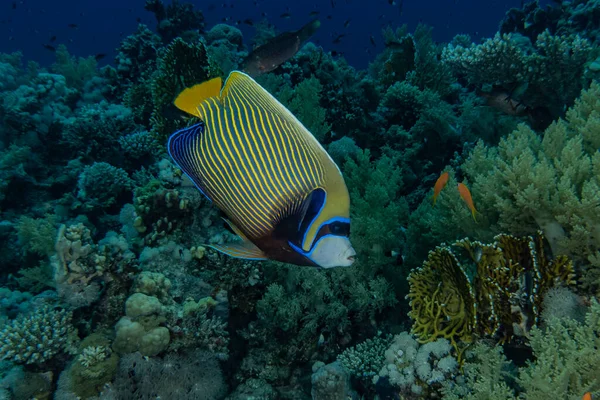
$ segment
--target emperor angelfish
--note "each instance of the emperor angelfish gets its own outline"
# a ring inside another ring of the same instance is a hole
[[[356,254],[350,242],[349,194],[340,170],[324,149],[306,128],[280,103],[249,76],[235,70],[228,77],[223,87],[221,78],[216,78],[184,90],[175,100],[176,107],[201,119],[200,123],[178,131],[169,138],[168,149],[170,156],[205,196],[225,213],[227,223],[243,241],[224,245],[211,245],[214,249],[234,257],[257,260],[269,259],[300,265],[328,268],[351,265]]]

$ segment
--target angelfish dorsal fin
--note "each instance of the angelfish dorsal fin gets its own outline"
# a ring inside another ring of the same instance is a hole
[[[179,109],[189,114],[199,117],[201,117],[198,108],[199,105],[208,99],[214,97],[218,98],[220,94],[222,83],[221,77],[218,77],[193,86],[182,91],[177,97],[174,102],[174,105]]]

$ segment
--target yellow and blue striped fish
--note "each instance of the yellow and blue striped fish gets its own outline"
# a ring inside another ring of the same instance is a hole
[[[200,123],[176,132],[169,138],[168,151],[173,159],[204,195],[223,211],[232,230],[241,237],[242,242],[225,245],[211,245],[215,249],[234,257],[250,259],[270,259],[299,265],[316,266],[327,268],[352,265],[356,253],[350,243],[349,194],[339,168],[309,131],[280,103],[250,77],[242,72],[235,71],[230,74],[222,88],[221,78],[216,78],[184,90],[174,102],[178,108],[201,119]]]

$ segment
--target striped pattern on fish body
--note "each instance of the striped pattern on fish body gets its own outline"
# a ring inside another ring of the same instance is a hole
[[[241,237],[257,246],[259,250],[241,246],[235,251],[214,247],[231,255],[247,258],[271,258],[303,265],[314,265],[302,253],[308,253],[319,238],[327,234],[328,221],[349,221],[349,195],[338,167],[312,135],[289,111],[246,74],[232,71],[220,93],[216,93],[216,88],[220,87],[220,79],[205,83],[204,90],[215,93],[199,102],[193,101],[199,89],[195,87],[183,92],[175,102],[178,107],[199,117],[203,122],[175,133],[169,140],[169,152],[173,158],[206,196],[227,215],[233,228]],[[310,224],[301,221],[308,211],[314,217]],[[314,210],[319,205],[321,210]]]

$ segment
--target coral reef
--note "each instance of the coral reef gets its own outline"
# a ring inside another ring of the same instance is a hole
[[[249,52],[278,34],[267,12],[262,21],[225,19],[208,27],[201,11],[182,1],[146,0],[145,9],[156,17],[156,28],[138,24],[118,45],[114,62],[102,56],[75,55],[57,41],[53,65],[42,66],[18,53],[0,55],[0,359],[0,398],[23,399],[163,398],[176,399],[383,399],[579,399],[586,390],[599,397],[600,197],[600,98],[598,45],[598,1],[577,0],[546,6],[533,1],[510,11],[494,37],[473,39],[459,34],[449,43],[436,43],[431,26],[390,26],[372,37],[366,53],[377,52],[367,70],[356,69],[326,43],[306,43],[293,57],[256,80],[296,116],[337,163],[351,197],[351,241],[357,253],[353,267],[323,270],[227,257],[210,248],[237,240],[214,207],[168,156],[165,145],[172,132],[199,121],[177,110],[172,102],[183,89],[240,68]],[[457,187],[460,182],[470,189],[477,212],[474,220]],[[430,192],[442,172],[450,177],[433,207]]]

